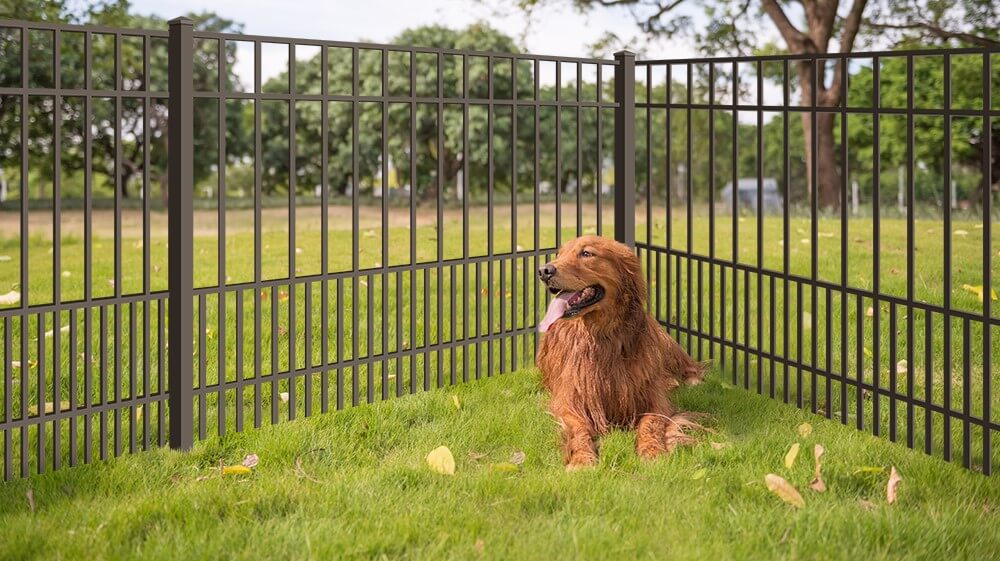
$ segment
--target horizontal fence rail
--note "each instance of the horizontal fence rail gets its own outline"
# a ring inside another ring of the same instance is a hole
[[[636,247],[649,279],[651,313],[699,359],[712,358],[732,383],[784,401],[991,473],[996,432],[992,373],[1000,313],[992,303],[993,209],[1000,116],[999,54],[976,49],[642,61],[624,51],[611,60],[203,32],[181,17],[164,32],[0,20],[0,421],[4,480],[157,446],[187,448],[200,439],[514,371],[532,364],[538,320],[550,298],[534,274],[564,241],[583,234],[608,235]]]

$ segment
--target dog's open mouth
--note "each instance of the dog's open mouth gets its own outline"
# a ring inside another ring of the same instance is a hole
[[[550,304],[544,317],[539,325],[539,331],[545,333],[556,320],[567,318],[571,318],[579,314],[586,308],[599,302],[604,297],[604,289],[599,285],[592,285],[578,291],[567,291],[552,287],[548,289],[556,296]]]

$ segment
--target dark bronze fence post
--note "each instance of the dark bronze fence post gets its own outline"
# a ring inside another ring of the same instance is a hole
[[[192,371],[193,339],[193,56],[193,20],[181,17],[169,22],[168,174],[169,178],[168,205],[168,254],[169,276],[168,325],[169,333],[168,370],[170,447],[177,449],[189,449],[193,442],[193,413],[194,397]]]
[[[614,112],[615,168],[614,203],[614,225],[615,239],[631,247],[635,246],[635,137],[634,133],[635,103],[635,54],[628,51],[621,51],[614,54],[617,64],[615,71],[615,101],[617,105]]]

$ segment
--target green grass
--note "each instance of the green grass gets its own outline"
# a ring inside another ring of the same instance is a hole
[[[236,381],[238,366],[253,385],[241,394],[230,388],[205,394],[194,409],[206,435],[232,429],[238,415],[251,424],[267,424],[322,408],[324,378],[329,402],[369,403],[424,387],[424,372],[431,372],[427,385],[516,368],[530,362],[532,337],[480,345],[475,348],[409,356],[409,349],[516,328],[528,329],[537,316],[533,260],[506,261],[502,276],[500,262],[454,269],[415,274],[371,275],[328,285],[328,362],[360,360],[361,364],[328,373],[277,380],[271,374],[321,365],[322,283],[279,284],[258,294],[248,290],[206,296],[204,308],[196,301],[197,333],[204,321],[205,349],[197,340],[192,365],[196,387]],[[699,358],[713,356],[728,373],[736,367],[737,382],[799,402],[805,407],[872,427],[877,418],[882,433],[920,445],[928,438],[937,454],[944,448],[945,419],[931,414],[931,433],[925,432],[924,410],[918,407],[913,428],[905,425],[905,406],[894,409],[891,397],[856,390],[856,380],[981,417],[987,402],[1000,411],[1000,391],[987,398],[984,391],[982,326],[970,321],[966,355],[964,322],[952,320],[950,376],[944,358],[944,325],[940,315],[881,303],[876,314],[871,298],[848,296],[845,309],[839,293],[818,292],[815,305],[810,290],[792,282],[788,295],[779,281],[772,300],[767,276],[734,279],[729,269],[703,267],[700,285],[695,264],[688,277],[688,260],[669,259],[660,257],[661,277],[651,288],[653,308],[662,321],[712,333],[817,368],[847,375],[846,402],[836,379],[827,390],[824,378],[739,353],[673,332]],[[28,370],[12,368],[9,412],[16,419],[48,409],[66,409],[160,391],[158,303],[150,303],[151,348],[148,371],[143,363],[145,306],[123,307],[117,331],[111,307],[103,324],[95,309],[90,335],[95,349],[87,361],[82,314],[72,326],[77,348],[70,349],[69,335],[53,328],[70,324],[68,313],[28,316]],[[955,220],[952,230],[953,308],[981,314],[982,304],[962,284],[981,284],[982,230],[973,222]],[[938,305],[942,304],[944,230],[940,222],[919,220],[915,225],[914,298]],[[94,444],[96,455],[109,455],[159,433],[159,412],[153,403],[143,411],[133,406],[113,413],[113,442],[104,450],[100,440],[77,425],[76,439]],[[880,226],[881,294],[906,295],[906,222],[886,217]],[[227,277],[235,284],[254,277],[252,215],[238,210],[227,217]],[[418,260],[435,259],[439,235],[446,259],[461,256],[461,212],[446,211],[443,234],[433,228],[434,214],[421,210],[415,232]],[[856,289],[871,291],[874,248],[870,219],[851,219],[848,225],[847,283]],[[263,222],[264,278],[280,278],[288,272],[288,233],[282,230],[282,212],[268,212]],[[298,208],[296,267],[301,276],[321,271],[317,208]],[[33,305],[51,297],[52,271],[51,242],[39,235],[29,239],[29,300]],[[817,279],[840,283],[840,229],[838,221],[824,218],[817,223]],[[113,294],[114,261],[108,220],[95,221],[93,280],[96,297]],[[197,219],[195,285],[210,286],[218,277],[217,245],[205,232],[214,230],[214,212]],[[363,269],[383,264],[380,209],[365,207],[361,212],[359,264]],[[805,279],[812,275],[810,222],[798,216],[789,222],[789,272]],[[136,216],[124,217],[122,290],[127,294],[142,287],[141,245],[134,236]],[[349,211],[331,217],[329,270],[345,271],[352,263]],[[82,240],[69,237],[62,246],[64,299],[83,294]],[[968,430],[970,462],[982,466],[984,436],[981,427],[952,421],[949,428],[952,457],[962,458]],[[408,209],[391,208],[388,264],[409,262]],[[762,220],[764,268],[782,270],[784,227],[777,217]],[[9,236],[0,241],[0,254],[13,257],[0,265],[0,289],[18,284],[19,241]],[[740,264],[756,264],[756,218],[738,218]],[[16,467],[26,441],[29,470],[37,468],[38,430],[13,431],[10,447]],[[155,234],[149,247],[152,289],[165,288],[166,240]],[[481,255],[488,249],[488,222],[475,207],[468,226],[470,254]],[[716,216],[715,254],[726,260],[732,255],[732,216]],[[510,211],[495,210],[494,247],[499,254],[511,250]],[[533,248],[533,208],[518,208],[517,246]],[[709,223],[698,216],[691,225],[694,253],[709,254]],[[674,213],[670,226],[672,248],[687,247],[685,215]],[[654,208],[651,239],[656,246],[667,243],[666,211]],[[551,248],[556,239],[550,205],[541,215],[540,244]],[[563,208],[562,240],[576,235],[575,207]],[[12,321],[12,360],[21,361],[21,321]],[[57,431],[67,444],[71,429],[62,421],[42,434],[49,441]],[[581,231],[593,231],[594,209],[587,207]],[[403,353],[403,360],[368,360],[384,353]],[[237,298],[242,298],[245,322],[238,331]],[[993,364],[1000,364],[1000,339],[992,344]],[[90,386],[80,380],[88,364],[93,372]],[[903,374],[895,363],[913,353]],[[261,333],[254,332],[253,314],[261,315]],[[610,206],[605,206],[605,229],[611,231]],[[153,216],[154,231],[162,231],[162,216]],[[78,374],[75,388],[67,373],[73,366]],[[337,309],[343,309],[344,325],[336,325]],[[1000,247],[1000,227],[996,227],[993,247]],[[650,268],[658,265],[644,253],[641,257]],[[66,235],[81,225],[67,221]],[[896,316],[896,334],[889,329],[892,313]],[[69,463],[68,451],[60,449],[60,460]],[[931,330],[931,347],[926,347],[925,330]],[[105,355],[101,357],[100,333],[104,334]],[[8,361],[0,344],[0,364]],[[900,430],[889,432],[894,418]],[[305,338],[307,321],[313,337]]]
[[[617,432],[602,440],[600,465],[588,472],[564,473],[557,445],[557,426],[545,412],[545,398],[536,372],[530,370],[443,390],[200,442],[187,454],[164,449],[0,485],[0,558],[9,559],[230,559],[812,559],[990,559],[1000,549],[1000,534],[994,532],[1000,507],[1000,482],[763,398],[724,386],[715,372],[704,385],[680,392],[682,407],[710,413],[715,434],[703,434],[697,445],[648,464],[635,457],[633,433]],[[766,473],[779,473],[802,491],[807,506],[798,511],[768,492],[762,482]],[[456,455],[457,473],[452,477],[432,473],[423,461],[426,453],[444,444]],[[897,505],[887,505],[884,498],[887,473],[855,473],[868,466],[896,467],[903,477]],[[218,462],[237,464],[248,452],[260,455],[260,464],[251,475],[219,477]],[[824,445],[823,476],[830,489],[821,495],[809,490],[814,443]],[[528,458],[518,472],[499,471],[492,465],[505,462],[518,450]],[[783,467],[782,457],[794,441],[804,448],[792,470]],[[799,438],[796,427],[806,420],[815,427],[811,436]],[[460,397],[461,409],[454,407],[452,395]],[[726,443],[716,451],[709,442]],[[691,479],[703,467],[705,477]]]

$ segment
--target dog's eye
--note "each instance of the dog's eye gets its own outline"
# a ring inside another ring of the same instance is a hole
[[[592,257],[593,255],[590,251],[586,250],[583,250],[580,255],[582,257]]]

